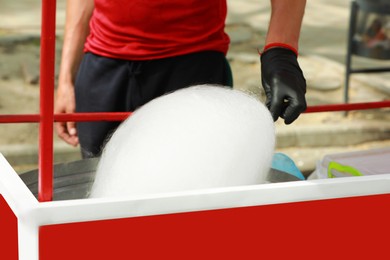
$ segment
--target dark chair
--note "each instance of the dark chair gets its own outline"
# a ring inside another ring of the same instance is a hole
[[[351,7],[347,45],[346,70],[344,96],[344,102],[349,103],[349,85],[350,75],[354,73],[373,73],[386,72],[390,71],[390,67],[362,68],[352,68],[352,56],[355,55],[368,58],[382,60],[390,60],[390,39],[388,39],[389,47],[378,44],[378,45],[369,46],[367,43],[367,37],[371,37],[375,38],[375,34],[377,29],[383,26],[384,17],[390,15],[390,0],[355,0],[351,2]]]

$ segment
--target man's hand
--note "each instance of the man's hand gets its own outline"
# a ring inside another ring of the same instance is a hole
[[[64,40],[62,48],[61,63],[59,77],[59,83],[56,95],[54,113],[75,113],[75,100],[74,85],[76,74],[83,56],[83,52],[84,44],[89,33],[89,22],[94,9],[94,0],[85,0],[81,1],[77,0],[67,0]],[[77,146],[79,142],[76,129],[74,122],[59,122],[54,125],[59,137],[69,144]]]
[[[284,119],[285,124],[290,124],[307,108],[305,96],[306,90],[306,81],[298,63],[296,54],[291,50],[284,48],[278,47],[266,50],[261,56],[261,63],[262,83],[266,96],[266,105],[270,111],[275,122],[280,117]]]
[[[54,113],[75,113],[75,105],[74,86],[72,85],[65,86],[61,84],[58,88],[57,92]],[[77,146],[79,142],[78,140],[76,127],[74,122],[58,122],[54,125],[58,136],[62,139],[67,143],[73,146]]]

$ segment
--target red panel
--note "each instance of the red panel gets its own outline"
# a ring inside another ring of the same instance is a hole
[[[388,240],[382,238],[390,235],[390,194],[306,202],[205,211],[123,219],[47,226],[40,227],[40,260],[91,259],[223,259],[293,259],[371,259],[384,259],[388,254]]]
[[[1,194],[0,195],[0,259],[13,260],[18,260],[18,236],[17,219],[15,215]]]
[[[42,2],[41,25],[40,72],[40,117],[39,140],[39,164],[38,193],[39,201],[51,201],[53,194],[53,121],[54,95],[55,73],[55,45],[56,37],[55,33],[56,25],[56,0],[46,0]]]

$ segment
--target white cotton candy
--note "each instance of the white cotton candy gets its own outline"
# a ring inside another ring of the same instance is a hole
[[[129,118],[120,125],[106,145],[97,169],[95,181],[92,187],[90,197],[106,197],[148,194],[220,187],[257,184],[264,183],[271,164],[275,143],[275,134],[273,121],[269,111],[260,101],[240,91],[217,86],[200,85],[176,91],[153,100],[134,112]]]

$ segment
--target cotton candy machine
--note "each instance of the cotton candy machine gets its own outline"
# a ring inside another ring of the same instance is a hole
[[[40,124],[40,170],[28,172],[18,175],[0,152],[0,259],[13,260],[150,259],[287,259],[291,258],[310,259],[321,257],[331,259],[336,255],[340,258],[381,259],[388,255],[386,239],[380,239],[389,233],[390,172],[382,175],[300,181],[295,181],[294,175],[287,175],[277,167],[269,173],[269,184],[241,186],[131,197],[85,199],[91,186],[98,159],[84,160],[55,165],[52,176],[53,142],[53,121],[76,122],[94,119],[103,120],[117,118],[124,119],[126,115],[64,115],[53,115],[55,19],[56,1],[42,1],[41,72],[41,109],[39,115],[0,115],[0,123],[36,122]],[[306,112],[319,112],[389,107],[389,101],[369,104],[341,104],[308,108]],[[36,200],[38,188],[40,196],[40,201]],[[52,201],[52,192],[56,201]],[[362,245],[356,246],[356,240]]]
[[[54,177],[53,186],[53,200],[56,201],[62,200],[83,199],[88,197],[89,192],[94,180],[96,169],[100,158],[88,158],[90,159],[85,159],[64,163],[55,164],[53,172]],[[302,180],[302,177],[284,171],[280,169],[271,168],[267,180],[270,183],[294,181]],[[25,184],[35,197],[38,198],[38,169],[25,172],[19,175]]]
[[[54,189],[53,194],[53,200],[65,200],[86,198],[93,182],[95,172],[99,159],[97,158],[89,158],[91,159],[86,159],[63,163],[54,165],[54,178],[53,185]],[[38,169],[23,173],[19,175],[23,181],[33,194],[34,196],[38,198]]]
[[[260,254],[271,260],[282,246],[283,250],[278,254],[281,258],[296,257],[311,259],[313,250],[302,250],[303,244],[329,259],[335,253],[331,250],[321,251],[323,244],[318,241],[337,232],[344,248],[354,243],[355,239],[363,240],[368,237],[375,237],[379,232],[388,233],[390,229],[388,224],[390,193],[390,174],[381,175],[304,181],[296,181],[180,192],[142,196],[115,198],[81,199],[88,194],[97,160],[85,160],[56,165],[54,177],[54,202],[39,202],[30,191],[36,192],[37,171],[33,171],[18,175],[0,153],[0,225],[2,230],[0,258],[9,260],[116,259],[184,259],[187,255],[199,259],[254,259]],[[365,255],[378,259],[386,252],[386,240],[366,239],[364,247],[359,247],[359,256]],[[347,255],[340,251],[338,255],[347,258],[352,255],[348,249]],[[273,177],[285,175],[278,171]]]

